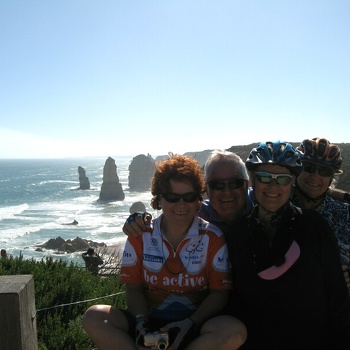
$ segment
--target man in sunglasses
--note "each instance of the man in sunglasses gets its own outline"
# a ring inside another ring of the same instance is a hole
[[[337,239],[340,251],[342,266],[350,295],[350,282],[349,278],[350,268],[350,204],[340,200],[336,200],[328,194],[328,189],[335,180],[336,176],[342,173],[341,167],[342,161],[341,153],[339,147],[328,140],[324,138],[314,138],[312,139],[305,139],[297,148],[302,160],[303,168],[296,182],[296,189],[293,199],[294,204],[304,209],[316,210],[326,219]]]
[[[253,202],[250,196],[249,179],[245,164],[241,158],[235,153],[223,150],[215,150],[209,156],[204,167],[204,175],[206,183],[206,192],[208,198],[203,201],[199,210],[199,216],[220,228],[224,233],[228,232],[230,226],[237,218],[250,212],[253,206]],[[151,215],[148,213],[135,213],[128,218],[124,225],[123,230],[126,235],[131,235],[136,236],[143,233],[144,225],[151,220]]]

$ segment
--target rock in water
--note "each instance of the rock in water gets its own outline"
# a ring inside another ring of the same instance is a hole
[[[154,174],[155,170],[155,163],[152,157],[148,155],[147,156],[140,154],[132,159],[131,163],[129,167],[129,187],[131,191],[149,191],[151,186],[151,179]]]
[[[82,190],[89,189],[90,189],[90,183],[88,177],[86,175],[85,169],[83,167],[79,166],[78,167],[79,179],[80,185],[79,189],[84,189]]]
[[[105,201],[124,200],[125,196],[124,192],[120,183],[119,178],[117,174],[117,167],[113,158],[109,157],[108,158],[105,163],[103,171],[103,180],[100,193],[99,199]]]

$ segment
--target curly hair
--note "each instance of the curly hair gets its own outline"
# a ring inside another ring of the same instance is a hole
[[[203,200],[202,196],[205,190],[205,185],[203,171],[197,161],[191,157],[169,153],[169,158],[156,164],[156,170],[152,179],[151,192],[153,196],[151,200],[151,205],[153,209],[161,209],[160,204],[160,198],[162,194],[171,191],[171,186],[170,181],[172,180],[178,182],[188,181],[193,186],[194,190],[199,196],[199,200]]]

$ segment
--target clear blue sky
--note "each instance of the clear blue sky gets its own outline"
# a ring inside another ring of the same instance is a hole
[[[177,153],[229,147],[242,144],[279,139],[296,142],[319,135],[335,143],[350,142],[349,126],[350,96],[350,6],[349,0],[239,0],[107,0],[49,0],[1,0],[0,6],[0,158],[135,155],[142,153],[156,156],[170,151]]]

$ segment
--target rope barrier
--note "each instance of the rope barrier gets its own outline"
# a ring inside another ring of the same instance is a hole
[[[57,308],[62,307],[79,304],[88,302],[95,301],[97,300],[106,298],[118,295],[125,293],[125,291],[121,291],[123,292],[120,292],[112,294],[106,296],[100,297],[95,298],[76,302],[63,304],[50,307],[40,309],[36,310],[36,313],[43,311],[44,311]]]

